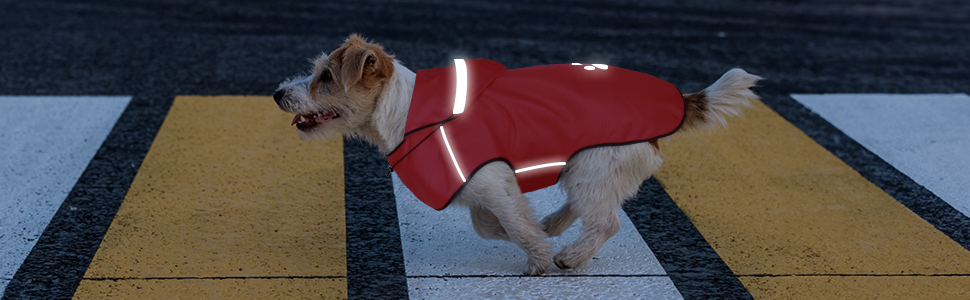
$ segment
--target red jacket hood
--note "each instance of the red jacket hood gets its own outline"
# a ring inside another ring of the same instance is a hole
[[[416,72],[416,78],[412,98],[412,104],[409,110],[405,128],[405,136],[428,126],[437,125],[456,119],[461,114],[453,114],[454,106],[441,104],[454,104],[456,94],[456,66],[447,67],[431,69],[421,69]],[[491,82],[507,70],[505,66],[495,61],[486,59],[465,59],[467,79],[467,93],[465,107],[469,107],[486,89]],[[422,103],[413,103],[418,100]],[[421,109],[412,109],[416,107]]]

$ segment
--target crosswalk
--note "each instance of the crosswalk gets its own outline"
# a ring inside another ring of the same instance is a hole
[[[713,281],[699,281],[702,276],[670,268],[679,257],[690,257],[693,248],[658,249],[657,238],[684,228],[644,227],[650,217],[641,211],[620,211],[622,229],[585,268],[561,272],[553,266],[546,277],[521,277],[525,257],[514,244],[480,239],[472,229],[466,212],[457,207],[438,212],[418,202],[394,174],[388,180],[376,174],[347,173],[345,143],[342,139],[302,142],[288,125],[291,117],[278,110],[268,96],[178,96],[174,102],[74,294],[74,299],[133,298],[284,298],[337,299],[355,296],[355,287],[374,283],[354,281],[359,257],[351,240],[359,226],[356,215],[380,213],[358,205],[349,184],[363,180],[387,180],[394,190],[384,200],[397,209],[395,218],[401,253],[376,254],[367,259],[396,264],[394,256],[401,255],[406,296],[413,299],[479,298],[626,299],[690,299]],[[662,141],[665,163],[655,178],[664,193],[677,207],[666,213],[683,215],[721,264],[730,270],[728,277],[757,299],[906,298],[961,299],[970,293],[970,251],[849,166],[760,101],[724,129],[680,135]],[[28,240],[39,235],[129,102],[131,97],[0,97],[0,163],[2,198],[0,292],[18,270],[33,245]],[[970,123],[950,116],[970,114],[970,97],[960,95],[796,95],[792,97],[967,215],[966,158]],[[555,186],[527,194],[539,214],[549,213],[565,199]],[[561,237],[552,239],[556,250],[578,233],[578,223]],[[660,233],[649,239],[643,232]]]

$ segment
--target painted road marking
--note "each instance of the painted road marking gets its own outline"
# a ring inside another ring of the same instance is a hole
[[[755,298],[813,299],[825,293],[826,285],[810,285],[821,280],[833,286],[846,286],[846,298],[857,298],[877,293],[891,293],[909,281],[907,293],[914,293],[935,300],[952,290],[965,291],[965,279],[970,273],[970,253],[965,249],[876,187],[762,103],[756,102],[753,109],[744,110],[744,117],[731,120],[729,130],[675,136],[661,145],[667,156],[657,177],[671,197],[691,219],[698,229],[744,284]],[[860,279],[856,276],[878,276],[882,279]],[[794,285],[802,288],[796,291],[786,288]]]
[[[546,277],[530,278],[518,276],[524,272],[526,257],[519,248],[510,242],[480,239],[472,228],[467,210],[460,207],[437,211],[426,206],[413,195],[394,173],[393,178],[410,296],[416,299],[447,299],[461,293],[494,297],[529,298],[537,296],[552,298],[593,297],[622,299],[631,297],[653,299],[678,299],[682,298],[645,242],[624,212],[620,209],[621,231],[607,242],[589,265],[578,270],[563,272],[551,266]],[[550,213],[565,201],[565,196],[557,185],[526,194],[539,215]],[[555,252],[578,236],[580,223],[578,222],[560,237],[551,239]]]
[[[288,125],[292,117],[278,110],[269,97],[177,97],[173,104],[75,295],[79,299],[110,297],[137,298],[149,293],[155,297],[200,298],[214,292],[235,290],[239,287],[284,291],[293,297],[346,298],[346,263],[342,140],[338,138],[308,143],[301,141]],[[260,298],[258,293],[241,292],[240,296]]]
[[[683,299],[668,279],[658,278],[604,277],[525,277],[503,278],[464,278],[408,278],[410,290],[409,297],[413,299]]]
[[[756,277],[744,279],[746,285],[753,286],[769,286],[773,289],[750,291],[761,299],[935,299],[944,299],[963,300],[968,299],[967,287],[970,286],[970,276],[947,276],[935,277],[913,276],[863,276],[841,277],[833,276],[801,277],[783,276],[781,277]]]
[[[123,295],[122,299],[334,299],[345,298],[346,290],[346,283],[342,280],[333,279],[325,280],[310,278],[248,278],[246,279],[187,279],[173,280],[169,279],[84,281],[74,296],[75,299],[106,299],[104,296]]]
[[[3,291],[78,179],[132,98],[128,96],[0,96],[0,250],[0,296]]]
[[[970,113],[970,96],[963,94],[934,94],[912,95],[874,94],[823,94],[819,95],[791,95],[797,100],[837,127],[847,135],[935,194],[965,215],[970,216],[970,171]]]

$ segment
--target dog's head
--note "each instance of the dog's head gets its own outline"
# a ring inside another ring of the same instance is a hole
[[[369,42],[356,34],[352,34],[341,46],[329,54],[325,53],[313,60],[312,74],[283,82],[273,96],[280,109],[295,115],[291,124],[296,126],[301,137],[308,140],[326,138],[339,134],[358,134],[364,127],[368,126],[377,103],[378,98],[394,72],[394,57],[386,53],[381,45]]]

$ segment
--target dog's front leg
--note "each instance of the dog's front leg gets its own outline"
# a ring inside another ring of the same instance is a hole
[[[546,240],[547,236],[535,218],[527,199],[521,192],[515,179],[513,170],[503,163],[492,163],[482,168],[468,183],[463,199],[469,207],[473,208],[472,214],[476,213],[473,209],[485,209],[496,219],[507,235],[509,240],[517,244],[529,256],[526,275],[541,275],[545,273],[546,269],[552,262],[551,243]],[[479,216],[489,216],[483,212],[476,212],[485,214]]]
[[[484,239],[494,239],[511,241],[507,233],[500,223],[498,218],[488,209],[479,205],[469,206],[473,227],[477,234]]]

